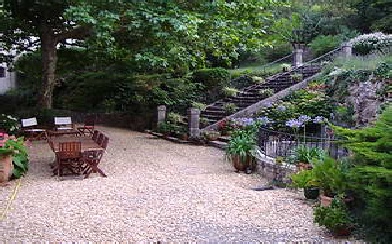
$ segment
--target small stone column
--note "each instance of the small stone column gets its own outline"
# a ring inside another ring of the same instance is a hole
[[[188,125],[189,137],[192,139],[196,139],[200,138],[200,110],[195,108],[189,108],[188,111]]]
[[[352,55],[352,44],[348,42],[342,44],[342,49],[341,56],[344,58],[350,58]]]
[[[165,122],[166,116],[166,106],[164,105],[159,105],[161,106],[157,106],[157,125],[158,127],[161,123]]]
[[[303,63],[303,46],[300,44],[294,44],[293,59],[293,66],[296,68],[302,65]]]

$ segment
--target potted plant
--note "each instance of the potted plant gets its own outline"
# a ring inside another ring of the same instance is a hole
[[[12,172],[12,156],[14,151],[8,145],[7,147],[8,135],[4,133],[3,134],[2,132],[3,136],[0,140],[1,140],[2,145],[0,148],[0,183],[6,182],[7,181],[11,178]],[[4,140],[4,145],[3,143]]]
[[[299,187],[304,189],[304,194],[305,198],[310,199],[317,199],[320,194],[320,189],[314,179],[314,175],[312,170],[305,170],[301,171],[291,175],[291,179],[293,187]]]
[[[252,152],[255,148],[256,144],[255,136],[253,131],[246,129],[242,129],[234,132],[233,133],[229,142],[226,149],[226,155],[229,156],[232,163],[237,172],[240,171],[244,171],[249,168],[250,170],[254,170],[256,165],[255,166],[255,161],[253,155],[252,157]]]
[[[16,178],[20,178],[28,169],[28,155],[26,147],[24,144],[24,140],[23,137],[17,139],[12,137],[8,138],[7,134],[3,135],[3,139],[1,139],[0,154],[0,183],[7,181],[11,178],[12,174]]]
[[[232,114],[238,110],[238,106],[236,104],[232,103],[225,103],[223,107],[227,115],[228,113],[228,115]]]
[[[317,147],[309,147],[305,145],[298,145],[294,150],[294,158],[292,159],[297,166],[299,170],[307,169],[311,169],[312,168],[311,161],[313,159],[321,159],[325,158],[325,152],[321,149]]]
[[[314,176],[314,180],[317,182],[318,186],[322,189],[323,193],[320,197],[320,202],[322,206],[328,206],[331,204],[334,197],[339,194],[345,194],[347,187],[347,176],[346,172],[348,169],[342,161],[337,161],[330,157],[327,157],[323,160],[313,160],[313,167],[312,171]]]
[[[321,206],[315,207],[314,212],[314,221],[320,225],[324,226],[332,232],[334,236],[346,236],[351,234],[351,230],[353,227],[353,221],[342,198],[340,197],[335,197],[332,202],[330,206],[324,207],[326,206]]]

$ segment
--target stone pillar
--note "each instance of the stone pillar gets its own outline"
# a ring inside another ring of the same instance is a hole
[[[158,127],[161,123],[165,122],[166,116],[166,106],[164,105],[159,105],[161,106],[157,106],[157,125]]]
[[[296,68],[302,65],[303,63],[303,49],[302,45],[298,44],[294,44],[293,59],[293,66]]]
[[[200,110],[195,108],[189,108],[188,111],[188,125],[189,137],[192,139],[199,139],[200,137]]]
[[[350,58],[352,55],[352,44],[348,42],[342,44],[342,49],[341,56],[344,58]]]

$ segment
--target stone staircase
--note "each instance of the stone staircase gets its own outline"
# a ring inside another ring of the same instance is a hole
[[[247,107],[266,99],[272,95],[264,93],[262,92],[270,88],[274,94],[290,87],[297,84],[301,81],[294,78],[295,74],[299,74],[302,75],[302,79],[305,79],[314,75],[321,71],[321,65],[306,65],[298,68],[292,71],[288,72],[280,73],[266,78],[264,83],[260,84],[255,84],[247,87],[238,92],[235,96],[224,98],[226,99],[219,100],[207,106],[205,110],[201,112],[201,117],[206,121],[208,121],[208,125],[204,126],[205,128],[217,123],[220,120],[226,117],[231,115],[232,113],[227,113],[225,109],[225,104],[231,103],[235,104],[239,108],[234,113],[238,112],[247,108]]]

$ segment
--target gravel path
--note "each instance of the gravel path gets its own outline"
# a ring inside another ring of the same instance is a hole
[[[285,241],[325,241],[332,240],[328,234],[312,222],[312,212],[310,207],[304,203],[299,194],[283,189],[260,192],[251,191],[249,187],[260,186],[266,182],[256,174],[250,175],[235,173],[231,165],[225,162],[223,152],[215,148],[208,147],[177,144],[154,138],[150,135],[126,130],[100,127],[111,139],[101,165],[108,178],[102,178],[97,174],[92,174],[89,179],[83,180],[73,178],[60,181],[51,176],[49,164],[54,159],[49,147],[45,142],[35,142],[30,150],[31,159],[30,168],[5,219],[0,222],[0,241],[115,241],[161,241],[234,242]],[[8,186],[0,188],[0,203],[3,209],[16,185],[15,181]]]

